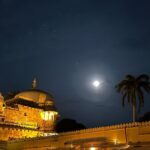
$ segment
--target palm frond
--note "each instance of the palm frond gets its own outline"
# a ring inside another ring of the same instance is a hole
[[[139,100],[138,112],[140,112],[141,108],[144,104],[144,95],[141,89],[139,88],[138,88],[136,93]]]
[[[135,77],[132,75],[128,74],[127,76],[126,74],[126,79],[129,80],[135,80]]]
[[[140,75],[139,78],[138,76],[136,80],[141,81],[149,81],[149,76],[145,74]]]
[[[132,95],[130,91],[128,89],[128,93],[127,97],[128,99],[128,103],[131,103]]]
[[[127,98],[127,94],[126,92],[123,96],[122,101],[122,105],[124,108],[125,104],[125,99]]]
[[[142,81],[139,83],[139,87],[143,88],[147,93],[150,93],[150,82]]]
[[[115,87],[118,93],[119,92],[120,93],[121,92],[122,94],[122,90],[123,92],[126,88],[128,84],[128,81],[126,80],[122,80],[122,81],[118,83]]]

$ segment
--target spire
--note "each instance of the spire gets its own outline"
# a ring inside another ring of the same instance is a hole
[[[4,98],[1,92],[0,93],[0,100],[4,100]]]
[[[34,80],[32,82],[32,89],[38,88],[37,87],[37,81],[35,77]]]
[[[2,94],[0,91],[0,96],[1,98]]]

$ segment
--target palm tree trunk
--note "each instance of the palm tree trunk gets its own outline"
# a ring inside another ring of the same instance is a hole
[[[136,108],[136,92],[134,88],[132,100],[133,110],[133,122],[136,122],[137,117],[135,116],[137,115]]]
[[[137,117],[136,114],[136,106],[137,105],[133,104],[133,122],[136,122]]]

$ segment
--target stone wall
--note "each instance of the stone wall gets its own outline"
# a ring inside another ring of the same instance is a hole
[[[5,122],[15,123],[20,124],[31,124],[29,125],[37,127],[38,125],[41,126],[42,126],[42,120],[40,116],[40,112],[41,110],[33,108],[28,107],[26,106],[18,105],[18,108],[6,107],[5,111],[4,109]]]
[[[64,150],[71,149],[81,149],[81,145],[87,147],[86,143],[90,142],[90,143],[94,142],[98,144],[99,147],[107,149],[125,149],[127,148],[134,149],[134,147],[140,147],[140,149],[143,149],[143,147],[148,147],[150,150],[150,122],[143,122],[141,123],[133,123],[123,124],[111,126],[101,127],[76,131],[72,132],[62,133],[56,136],[26,139],[22,140],[10,141],[7,144],[7,149],[10,150],[22,150],[20,149],[29,150],[39,150],[54,149],[61,150],[66,149]]]

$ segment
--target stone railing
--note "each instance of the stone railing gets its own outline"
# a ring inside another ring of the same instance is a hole
[[[77,130],[76,131],[64,132],[60,133],[60,135],[65,135],[70,134],[68,135],[72,134],[79,133],[77,134],[84,133],[92,132],[96,131],[95,132],[99,131],[103,131],[108,130],[106,131],[111,130],[119,129],[128,128],[137,127],[146,126],[150,126],[150,121],[145,121],[147,122],[140,122],[126,123],[119,124],[115,125],[111,125],[99,127],[85,129]]]

